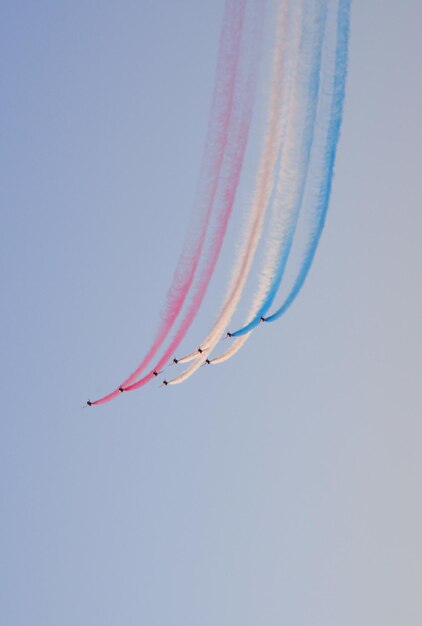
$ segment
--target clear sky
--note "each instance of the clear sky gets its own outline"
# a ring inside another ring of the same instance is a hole
[[[83,403],[110,390],[135,367],[149,341],[186,231],[207,123],[223,2],[74,1],[70,2],[3,0],[0,11],[0,206],[2,405],[0,425],[0,623],[6,626],[200,626],[356,626],[419,626],[422,616],[421,295],[420,199],[422,80],[421,4],[418,0],[354,2],[352,8],[350,63],[344,119],[328,220],[311,274],[294,307],[276,324],[260,327],[239,355],[226,364],[202,370],[184,385],[160,390],[156,382],[100,408],[81,410]],[[205,308],[184,346],[189,351],[206,331],[222,295],[228,251],[224,253]]]

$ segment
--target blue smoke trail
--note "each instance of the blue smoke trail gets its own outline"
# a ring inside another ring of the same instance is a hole
[[[347,73],[350,8],[350,0],[339,0],[338,18],[334,89],[330,123],[327,138],[327,145],[324,157],[323,172],[315,210],[315,223],[307,247],[307,251],[303,259],[299,272],[291,290],[278,310],[263,321],[272,322],[280,318],[294,301],[301,289],[306,279],[313,261],[320,238],[325,224],[326,217],[332,185],[333,171],[341,125]]]
[[[285,269],[293,241],[304,193],[306,177],[310,159],[317,108],[319,92],[322,50],[327,12],[327,5],[324,1],[320,14],[317,19],[315,40],[316,48],[314,53],[313,64],[309,80],[309,91],[304,124],[303,143],[300,149],[300,153],[304,157],[299,166],[301,170],[301,176],[297,196],[294,204],[291,223],[288,229],[286,239],[280,250],[280,255],[276,271],[264,300],[258,310],[254,318],[246,325],[237,331],[230,334],[233,338],[245,335],[258,325],[265,314],[271,306],[278,291]],[[301,49],[308,45],[309,33],[304,33]]]

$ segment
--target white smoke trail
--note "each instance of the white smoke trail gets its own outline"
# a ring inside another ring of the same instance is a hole
[[[292,225],[297,218],[294,214],[294,209],[299,207],[302,202],[310,157],[303,159],[303,149],[298,149],[295,144],[300,136],[300,127],[304,122],[303,111],[296,110],[293,114],[299,113],[298,119],[290,126],[292,133],[286,137],[286,145],[280,165],[280,171],[274,203],[270,242],[259,288],[255,296],[246,324],[252,323],[261,312],[266,303],[271,301],[278,289],[277,277],[291,235]],[[327,104],[327,99],[322,97],[331,87],[332,77],[329,73],[321,71],[323,84],[319,88],[319,102],[316,112],[316,119],[314,125],[316,129],[324,120],[330,108]],[[224,363],[240,350],[251,334],[252,330],[235,338],[230,348],[216,358],[209,360],[213,364]],[[306,57],[302,57],[302,61],[311,63],[315,54],[308,50]],[[298,86],[299,94],[307,86],[303,78]],[[310,129],[312,143],[312,137],[314,130]]]
[[[220,339],[230,320],[239,302],[249,274],[262,231],[266,209],[269,203],[271,193],[274,183],[274,175],[278,156],[285,135],[292,95],[292,77],[294,70],[300,33],[298,26],[300,22],[300,12],[289,6],[289,0],[283,0],[279,8],[276,44],[274,55],[272,84],[267,128],[256,185],[255,192],[241,246],[224,302],[216,321],[206,338],[202,341],[199,349],[177,360],[178,363],[194,362],[187,370],[167,384],[178,384],[190,377],[202,364]]]

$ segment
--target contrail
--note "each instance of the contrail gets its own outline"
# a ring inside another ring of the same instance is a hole
[[[325,147],[323,157],[320,161],[320,170],[315,177],[316,178],[312,191],[311,203],[315,206],[313,215],[305,254],[294,284],[283,303],[275,313],[265,319],[266,322],[272,322],[280,318],[294,301],[302,287],[310,270],[325,223],[331,190],[336,153],[341,127],[347,72],[350,11],[350,0],[340,0],[338,11],[337,42],[334,81],[332,92],[332,102],[326,135]]]
[[[207,133],[202,160],[198,185],[188,233],[169,289],[167,293],[164,309],[160,317],[161,321],[151,346],[139,365],[119,387],[123,388],[131,384],[150,362],[164,342],[181,310],[193,282],[204,243],[216,195],[228,139],[228,133],[233,110],[235,93],[238,76],[238,68],[246,4],[246,0],[226,0],[219,46],[219,50],[213,96]],[[121,393],[119,388],[90,404],[101,404],[109,401]]]
[[[296,80],[294,90],[294,105],[290,111],[291,115],[281,157],[279,177],[274,199],[274,217],[270,234],[270,242],[260,285],[254,299],[252,309],[255,315],[244,327],[232,333],[233,337],[241,336],[256,327],[271,305],[278,290],[284,271],[300,211],[311,152],[318,100],[322,48],[326,19],[327,1],[317,2],[313,0],[305,7],[303,21],[303,33],[300,49]]]
[[[165,384],[177,384],[189,378],[204,362],[216,364],[227,360],[239,350],[260,322],[272,322],[280,318],[291,305],[304,285],[315,255],[325,223],[332,184],[334,165],[341,125],[347,70],[350,10],[350,0],[278,0],[277,24],[272,66],[272,76],[266,124],[252,202],[249,207],[240,249],[237,254],[222,306],[211,329],[197,350],[175,361],[181,363],[193,362],[185,371]],[[165,303],[154,339],[139,366],[117,389],[95,401],[87,401],[88,406],[108,402],[121,393],[139,388],[158,375],[180,344],[194,320],[201,305],[219,258],[238,188],[250,131],[255,95],[266,0],[225,0],[225,5],[211,109],[198,183],[189,228]],[[271,209],[270,229],[265,242],[265,257],[258,285],[244,326],[227,336],[235,338],[228,350],[214,358],[209,358],[237,308],[247,283],[262,233],[266,214]],[[291,282],[285,291],[283,280],[287,264],[292,261],[292,251],[298,262]],[[283,297],[276,311],[268,315],[283,281]]]
[[[195,280],[193,287],[193,294],[183,318],[175,335],[161,358],[155,366],[153,370],[136,382],[123,387],[125,391],[134,390],[148,383],[165,364],[180,344],[193,321],[199,309],[214,271],[221,249],[234,202],[244,158],[251,123],[256,87],[260,47],[263,23],[265,2],[251,2],[247,23],[251,26],[245,29],[242,41],[242,48],[240,68],[240,76],[235,96],[233,119],[230,124],[228,141],[225,161],[219,185],[215,219],[204,253],[204,257],[199,268],[199,273]]]
[[[209,362],[215,364],[224,362],[238,352],[273,302],[283,276],[304,194],[305,183],[309,166],[320,158],[320,154],[316,155],[314,143],[320,134],[313,128],[323,124],[327,114],[330,110],[330,103],[325,107],[326,93],[331,93],[333,77],[325,71],[321,71],[321,85],[319,79],[322,54],[321,47],[324,30],[325,15],[319,20],[320,30],[317,46],[319,51],[316,55],[317,59],[310,80],[310,115],[308,114],[308,130],[305,134],[306,142],[304,146],[305,157],[294,158],[287,164],[289,169],[283,173],[283,161],[280,168],[279,193],[284,189],[285,194],[284,198],[276,197],[273,209],[275,214],[274,223],[274,230],[277,234],[272,238],[261,283],[250,312],[246,326],[236,333],[231,334],[236,338],[232,345],[224,353]],[[299,179],[294,180],[295,169],[299,169]],[[293,157],[298,156],[292,148]],[[290,194],[286,192],[290,184]],[[285,185],[281,184],[284,177]]]
[[[300,33],[298,25],[301,16],[295,15],[294,6],[289,6],[289,0],[283,0],[280,5],[277,21],[277,35],[273,59],[273,73],[266,135],[264,140],[253,201],[251,205],[243,240],[235,265],[234,271],[221,309],[212,329],[200,345],[201,349],[177,360],[178,363],[184,363],[194,360],[194,363],[181,374],[166,384],[172,385],[183,382],[198,370],[220,339],[238,305],[245,286],[262,232],[265,214],[270,198],[278,155],[283,143],[291,98],[292,75],[297,47],[295,40],[299,38]]]
[[[350,0],[340,0],[337,12],[337,20],[335,54],[335,59],[331,73],[327,70],[323,74],[323,83],[320,97],[324,102],[320,108],[317,123],[318,131],[316,137],[316,144],[313,148],[312,162],[307,182],[309,210],[313,216],[305,255],[292,288],[279,309],[269,317],[265,318],[265,322],[277,320],[287,309],[293,301],[302,287],[310,268],[324,224],[330,194],[335,156],[340,130],[347,72],[347,58],[349,31]],[[221,355],[209,361],[214,364],[226,361],[240,349],[247,339],[250,333],[236,339],[230,348]],[[333,52],[330,48],[327,52],[328,63]]]

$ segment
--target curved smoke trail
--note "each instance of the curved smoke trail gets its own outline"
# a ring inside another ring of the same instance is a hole
[[[309,202],[315,214],[311,227],[311,232],[304,257],[296,279],[291,290],[280,308],[272,316],[265,318],[265,321],[275,321],[285,312],[297,295],[305,280],[314,256],[324,224],[330,193],[335,155],[340,131],[347,70],[347,57],[349,32],[350,0],[340,0],[337,13],[337,24],[335,58],[333,77],[327,76],[326,80],[327,84],[324,91],[329,97],[330,105],[321,112],[326,112],[326,119],[318,120],[323,129],[322,133],[323,137],[320,149],[317,153],[318,158],[311,168],[317,171],[312,171],[310,178],[315,180],[311,187]],[[245,335],[237,338],[228,351],[212,360],[213,364],[224,362],[236,353],[242,346],[249,335]]]
[[[284,271],[292,243],[303,197],[314,134],[315,122],[317,110],[322,49],[325,27],[327,2],[313,2],[309,4],[303,18],[303,38],[301,43],[294,97],[296,106],[292,108],[289,124],[280,164],[280,173],[274,200],[275,210],[273,223],[270,235],[271,239],[261,282],[252,307],[255,313],[251,321],[237,331],[232,333],[233,338],[244,335],[257,326],[271,305],[277,293]]]
[[[214,89],[209,122],[202,160],[199,181],[188,233],[173,278],[172,283],[167,293],[165,306],[161,318],[161,323],[152,345],[139,365],[119,387],[123,388],[132,383],[153,358],[167,337],[185,301],[193,281],[204,243],[216,194],[228,138],[228,132],[233,108],[240,53],[240,49],[246,5],[246,0],[226,0],[220,41]],[[120,393],[119,388],[90,404],[100,404],[110,401]]]
[[[261,280],[250,311],[247,324],[231,336],[236,337],[231,347],[221,355],[211,360],[212,365],[226,361],[239,351],[246,341],[253,329],[259,324],[262,317],[271,304],[282,276],[287,258],[286,251],[290,251],[291,243],[303,196],[307,170],[311,151],[319,91],[320,66],[326,15],[326,3],[305,2],[303,14],[301,40],[295,77],[294,98],[295,104],[292,108],[280,161],[278,178],[273,199],[273,213],[269,247],[264,264]]]
[[[220,339],[230,320],[239,302],[250,271],[256,250],[262,231],[266,209],[269,202],[277,159],[283,141],[291,98],[292,73],[295,58],[291,51],[296,52],[295,38],[299,36],[298,29],[290,28],[294,11],[288,0],[282,0],[278,14],[276,43],[274,52],[273,73],[267,127],[259,168],[255,192],[241,246],[230,283],[223,304],[216,321],[207,336],[200,344],[200,349],[174,362],[185,363],[193,360],[195,362],[181,374],[172,380],[168,381],[169,385],[178,384],[188,379],[203,363],[205,358],[204,353],[208,356]]]
[[[340,0],[338,12],[338,25],[336,55],[336,65],[331,114],[327,135],[327,143],[323,159],[319,184],[315,188],[315,212],[306,251],[296,279],[291,290],[277,311],[265,319],[266,322],[272,322],[280,318],[294,301],[302,287],[310,270],[324,226],[330,197],[336,152],[340,133],[347,72],[350,7],[350,0]]]
[[[204,297],[218,259],[233,206],[247,144],[252,115],[257,78],[258,64],[264,14],[264,4],[263,0],[255,3],[251,2],[248,13],[249,29],[245,29],[242,41],[242,49],[239,81],[235,100],[233,118],[230,125],[226,157],[225,162],[227,169],[220,180],[216,213],[213,230],[210,234],[208,244],[204,253],[204,260],[194,284],[192,297],[178,330],[164,353],[152,371],[133,384],[124,386],[124,391],[130,391],[140,388],[152,379],[168,360],[180,344],[196,315]]]

